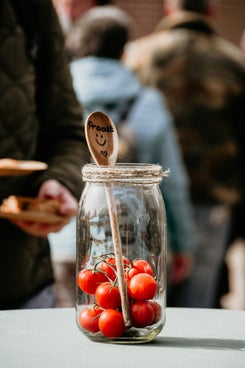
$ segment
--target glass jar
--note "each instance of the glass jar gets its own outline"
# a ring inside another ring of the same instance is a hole
[[[97,342],[130,343],[141,343],[150,341],[158,335],[165,324],[166,312],[166,239],[167,233],[165,208],[159,185],[164,174],[161,166],[149,164],[117,164],[113,166],[97,166],[93,163],[83,166],[82,175],[85,185],[80,201],[77,219],[77,276],[76,319],[79,329],[90,339]]]

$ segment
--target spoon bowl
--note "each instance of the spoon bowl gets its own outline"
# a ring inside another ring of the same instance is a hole
[[[112,120],[104,113],[99,111],[95,111],[90,114],[87,118],[85,124],[85,133],[88,146],[94,160],[97,165],[109,165],[114,166],[117,160],[118,150],[118,136],[116,128]]]

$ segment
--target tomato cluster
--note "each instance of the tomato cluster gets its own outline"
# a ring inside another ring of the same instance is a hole
[[[118,284],[116,262],[114,256],[103,256],[93,269],[83,269],[78,273],[77,284],[82,291],[88,294],[94,295],[95,301],[93,308],[86,308],[81,311],[79,315],[79,322],[82,328],[92,333],[100,332],[105,336],[111,338],[120,337],[125,331],[125,327],[121,307],[121,299]],[[157,293],[158,285],[154,277],[153,270],[148,262],[141,259],[133,261],[123,257],[124,275],[127,286],[129,305],[129,309],[132,322],[132,326],[140,328],[152,325],[160,320],[162,312],[160,304],[153,299]]]

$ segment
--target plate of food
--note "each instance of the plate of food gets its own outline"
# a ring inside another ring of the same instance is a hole
[[[46,163],[40,161],[24,160],[17,160],[9,158],[2,158],[4,159],[0,159],[0,176],[24,175],[31,173],[36,171],[45,170],[49,167]]]
[[[20,220],[33,222],[37,222],[45,224],[55,224],[61,221],[66,220],[66,217],[59,214],[58,212],[60,204],[57,200],[53,199],[46,199],[26,197],[12,195],[5,199],[4,199],[0,207],[0,218],[5,218],[11,220]]]

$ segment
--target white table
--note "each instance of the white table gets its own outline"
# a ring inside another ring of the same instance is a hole
[[[151,343],[135,345],[123,345],[99,343],[92,342],[79,331],[75,322],[75,311],[72,307],[65,309],[49,309],[10,311],[0,311],[0,368],[76,368],[115,368],[198,368],[245,368],[245,311],[238,311],[171,308],[167,308],[167,322],[161,334]]]

